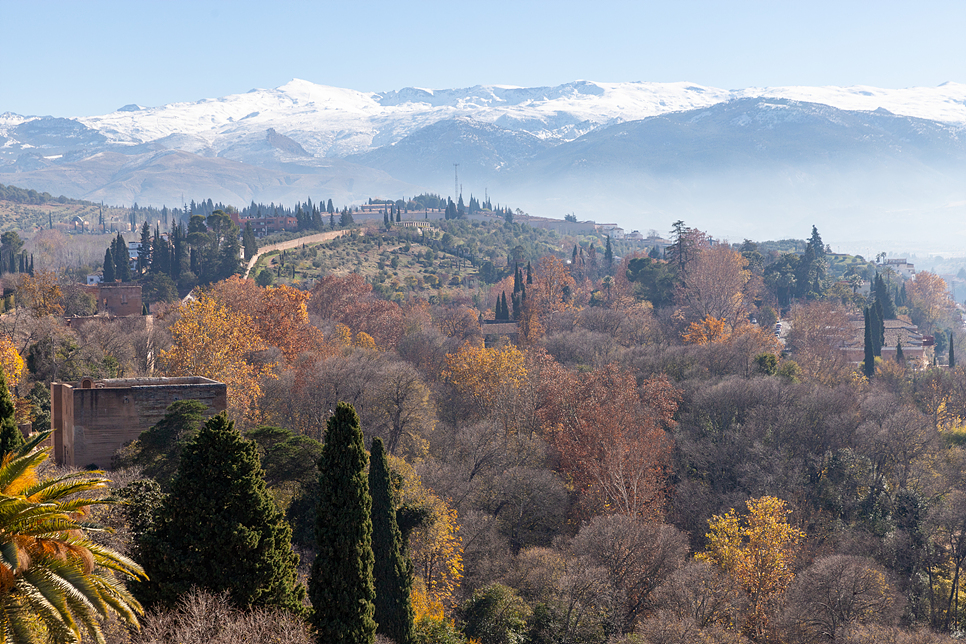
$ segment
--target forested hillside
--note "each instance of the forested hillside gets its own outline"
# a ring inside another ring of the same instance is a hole
[[[70,291],[48,272],[10,276],[18,306],[3,316],[3,365],[20,421],[49,424],[49,382],[89,376],[202,375],[228,384],[228,415],[209,418],[184,400],[171,407],[165,420],[117,452],[109,467],[127,506],[93,513],[118,531],[97,538],[143,565],[151,582],[130,581],[132,595],[152,610],[140,632],[111,631],[112,641],[148,642],[159,633],[184,640],[210,623],[254,632],[272,620],[296,642],[318,632],[321,641],[372,641],[373,632],[399,643],[439,643],[946,642],[960,631],[966,443],[966,371],[954,358],[962,353],[962,324],[940,278],[922,270],[912,280],[862,258],[831,256],[816,228],[805,241],[714,243],[702,232],[677,221],[668,248],[636,248],[601,238],[565,238],[510,222],[441,221],[423,233],[391,226],[275,256],[247,280],[223,263],[226,224],[216,210],[190,222],[178,267],[206,284],[193,300],[158,305],[152,326],[128,319],[64,326],[59,315],[72,303]],[[863,333],[863,314],[871,315],[866,337],[891,323],[913,325],[935,342],[921,359],[888,357],[888,342],[863,366],[840,349]],[[142,271],[171,277],[171,256],[151,248]]]

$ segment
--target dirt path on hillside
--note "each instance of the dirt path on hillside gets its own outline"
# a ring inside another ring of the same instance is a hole
[[[245,274],[247,278],[251,270],[261,255],[275,251],[281,251],[296,248],[304,244],[317,243],[331,240],[351,232],[348,230],[340,230],[306,236],[260,248],[248,263]]]

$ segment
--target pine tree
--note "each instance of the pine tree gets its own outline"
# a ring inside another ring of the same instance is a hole
[[[268,492],[255,443],[243,438],[224,412],[209,419],[185,448],[169,494],[159,510],[155,526],[144,538],[141,549],[143,564],[151,580],[138,585],[137,591],[147,602],[171,605],[195,586],[228,594],[238,607],[271,606],[301,613],[304,589],[297,581],[298,556],[291,549],[291,529]]]
[[[375,594],[374,617],[377,624],[377,632],[385,635],[398,644],[410,644],[413,640],[414,613],[411,600],[412,580],[411,565],[403,550],[402,536],[397,524],[395,496],[392,477],[382,439],[376,436],[373,440],[370,454],[369,485],[372,498],[372,547],[375,561],[373,570]]]
[[[954,344],[954,339],[952,331],[950,329],[949,334],[949,344],[948,365],[950,369],[954,369],[956,365],[955,361]]]
[[[870,308],[864,309],[865,317],[865,334],[864,341],[865,345],[864,366],[863,372],[866,377],[870,378],[874,375],[875,367],[874,361],[875,357],[872,336],[873,338]]]
[[[313,620],[319,642],[327,644],[373,644],[375,631],[372,532],[372,505],[366,473],[368,458],[365,449],[358,416],[351,405],[340,402],[334,414],[328,421],[325,441],[319,462],[320,486],[316,528],[318,553],[313,565],[309,585],[309,594],[314,608]]]
[[[103,271],[103,281],[106,283],[111,284],[115,282],[116,278],[115,263],[110,246],[105,251]]]
[[[8,388],[5,374],[0,367],[0,456],[16,450],[24,445],[23,436],[18,427],[16,419],[16,411],[13,399]]]

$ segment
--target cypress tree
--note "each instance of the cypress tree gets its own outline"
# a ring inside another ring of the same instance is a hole
[[[871,341],[872,345],[873,355],[877,356],[881,356],[881,348],[879,328],[879,321],[877,318],[877,307],[873,304],[867,308],[869,315],[868,323]]]
[[[532,285],[533,283],[533,279],[531,269],[531,264],[528,260],[526,274],[526,284],[528,285]]]
[[[881,355],[881,348],[885,342],[885,330],[884,319],[885,321],[884,309],[881,301],[876,300],[875,305],[875,309],[877,329],[878,334],[877,339],[877,355]]]
[[[277,607],[300,613],[305,589],[297,581],[298,556],[291,549],[291,529],[268,492],[255,443],[243,438],[224,412],[209,419],[185,448],[169,494],[159,510],[154,527],[144,538],[141,550],[143,564],[151,580],[137,584],[137,593],[148,603],[172,604],[195,586],[229,594],[233,603],[242,608],[259,605]]]
[[[320,486],[316,525],[318,553],[313,565],[309,585],[309,594],[314,608],[313,619],[318,641],[325,644],[373,644],[375,631],[372,532],[372,505],[366,471],[368,461],[358,416],[351,404],[339,403],[335,413],[328,421],[325,441],[319,462]]]
[[[955,364],[954,341],[953,334],[951,330],[949,332],[949,346],[948,365],[950,369],[955,368],[956,364]]]
[[[606,239],[606,246],[604,254],[604,259],[607,265],[608,269],[612,266],[613,262],[613,253],[610,236],[608,235]]]
[[[24,440],[16,421],[16,412],[14,402],[7,385],[6,378],[2,368],[0,368],[0,457],[7,453],[15,451],[24,445]]]
[[[897,342],[896,351],[896,361],[901,364],[905,362],[903,351],[902,349],[901,338],[899,338]]]
[[[103,274],[103,281],[106,283],[114,283],[116,279],[115,263],[110,246],[105,251]]]
[[[373,440],[370,454],[369,485],[372,498],[372,547],[375,559],[373,571],[375,592],[374,613],[378,633],[383,634],[398,644],[410,644],[413,640],[414,613],[411,600],[412,580],[411,566],[403,550],[402,536],[397,523],[394,487],[382,439],[376,436]]]
[[[510,319],[509,307],[508,304],[505,292],[503,292],[502,297],[501,319],[506,321]]]
[[[866,377],[871,378],[874,374],[875,368],[874,361],[875,357],[872,336],[872,329],[870,309],[866,308],[864,311],[865,315],[865,344],[864,367],[863,372]]]

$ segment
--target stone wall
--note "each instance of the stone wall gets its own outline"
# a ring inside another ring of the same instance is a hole
[[[142,287],[138,285],[114,285],[100,284],[98,291],[98,312],[120,317],[124,316],[141,315],[143,310],[142,299]]]
[[[168,406],[177,400],[196,400],[206,404],[211,414],[223,411],[227,405],[227,389],[225,384],[199,377],[178,378],[112,379],[95,381],[86,378],[79,383],[52,383],[52,427],[54,431],[55,460],[59,465],[79,467],[94,465],[102,469],[110,468],[113,453],[125,443],[137,439],[140,433],[154,425],[163,417]]]

